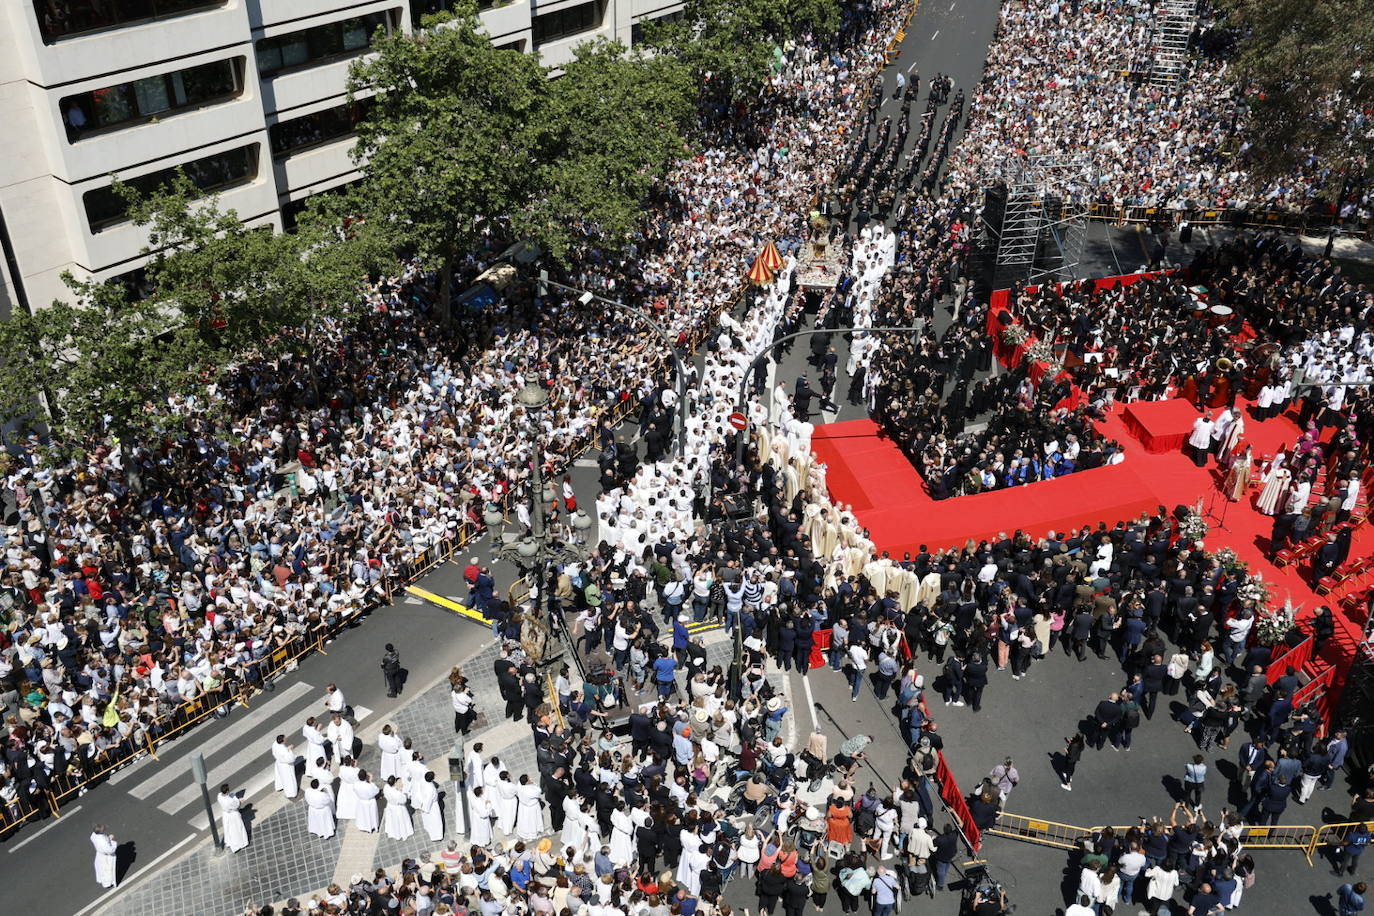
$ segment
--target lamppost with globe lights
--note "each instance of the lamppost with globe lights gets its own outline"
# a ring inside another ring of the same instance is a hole
[[[532,422],[530,438],[533,446],[529,492],[531,526],[524,534],[503,532],[495,550],[497,556],[519,568],[532,593],[537,617],[542,627],[544,619],[551,620],[580,677],[585,678],[585,669],[568,630],[562,610],[549,597],[549,567],[585,562],[586,554],[579,544],[568,542],[546,527],[545,504],[553,498],[545,494],[542,445],[534,430],[538,427]],[[530,374],[515,398],[532,420],[548,403],[549,397],[546,387]],[[494,533],[505,519],[499,507],[493,504],[488,506],[483,519]],[[591,527],[591,519],[579,509],[568,522],[579,535]],[[533,659],[538,664],[545,664],[555,659],[556,655]]]

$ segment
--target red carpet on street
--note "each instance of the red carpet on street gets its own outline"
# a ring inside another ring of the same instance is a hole
[[[904,552],[916,553],[923,543],[933,550],[991,538],[1020,529],[1034,536],[1104,522],[1111,526],[1162,506],[1171,511],[1177,504],[1195,505],[1200,498],[1225,518],[1223,529],[1214,520],[1205,546],[1212,551],[1227,545],[1275,587],[1279,604],[1288,597],[1306,613],[1323,604],[1335,605],[1334,596],[1318,597],[1308,585],[1306,564],[1277,568],[1265,558],[1273,520],[1255,510],[1256,484],[1241,502],[1231,503],[1217,493],[1223,475],[1214,463],[1199,469],[1180,449],[1148,453],[1123,420],[1124,407],[1118,403],[1099,427],[1100,433],[1125,445],[1128,457],[1122,464],[1021,487],[937,501],[930,498],[920,475],[893,442],[882,435],[871,420],[858,420],[817,426],[812,440],[816,456],[827,465],[827,479],[833,501],[852,506],[861,524],[868,529],[876,548],[899,560]],[[1286,415],[1259,424],[1250,416],[1248,403],[1241,401],[1248,427],[1244,441],[1254,446],[1257,463],[1281,447],[1291,447],[1300,431]],[[1357,529],[1351,551],[1352,559],[1374,551],[1370,525]],[[1164,411],[1184,418],[1184,410],[1176,405]],[[1196,417],[1196,408],[1181,402]]]

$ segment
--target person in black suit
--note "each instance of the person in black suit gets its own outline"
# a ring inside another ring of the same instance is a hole
[[[973,654],[964,668],[964,697],[974,713],[980,711],[982,695],[988,681],[988,673],[987,664],[981,654]]]
[[[1151,658],[1150,663],[1145,666],[1141,673],[1142,681],[1142,687],[1141,708],[1147,719],[1152,718],[1156,708],[1158,696],[1163,689],[1167,671],[1162,655],[1155,654]]]

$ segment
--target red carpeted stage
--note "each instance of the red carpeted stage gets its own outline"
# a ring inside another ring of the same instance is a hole
[[[1019,528],[1037,537],[1049,531],[1063,531],[1090,522],[1128,520],[1156,510],[1159,503],[1148,483],[1140,478],[1129,462],[1022,487],[936,501],[927,494],[923,481],[893,441],[880,436],[873,421],[861,420],[819,426],[813,436],[813,450],[828,469],[827,480],[834,500],[851,505],[879,548],[898,558],[904,552],[917,553],[921,544],[934,548],[963,544],[967,540],[991,539]]]
[[[897,447],[867,419],[817,426],[812,443],[818,459],[827,465],[827,480],[834,502],[851,505],[877,547],[897,559],[924,544],[934,550],[1023,530],[1035,536],[1105,522],[1110,526],[1159,508],[1213,500],[1223,475],[1214,463],[1199,469],[1179,449],[1158,453],[1145,452],[1129,429],[1117,404],[1099,428],[1102,434],[1127,446],[1125,463],[1017,488],[939,501],[931,499],[920,476]],[[1210,550],[1228,546],[1275,587],[1279,601],[1289,597],[1307,613],[1329,600],[1316,596],[1305,579],[1306,566],[1274,567],[1265,557],[1273,520],[1252,508],[1259,487],[1253,487],[1242,501],[1229,504],[1217,493],[1215,511],[1225,513],[1225,529],[1214,526],[1205,543]],[[1247,442],[1253,444],[1257,459],[1272,455],[1281,446],[1291,446],[1300,431],[1285,415],[1258,424],[1249,413],[1247,402],[1239,402],[1247,414]],[[1374,550],[1374,525],[1358,528],[1350,555],[1363,556]]]
[[[1190,434],[1193,424],[1201,414],[1192,402],[1179,398],[1162,401],[1137,401],[1125,406],[1122,416],[1126,429],[1151,453],[1171,452],[1181,449]]]

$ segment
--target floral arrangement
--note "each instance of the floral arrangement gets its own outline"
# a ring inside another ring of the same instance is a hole
[[[1179,522],[1179,534],[1181,539],[1191,542],[1195,542],[1203,540],[1210,530],[1208,525],[1201,515],[1192,511]]]
[[[1256,608],[1262,609],[1267,606],[1270,596],[1269,586],[1265,583],[1260,575],[1247,576],[1246,580],[1239,588],[1236,596],[1238,600],[1252,602]]]
[[[1009,346],[1016,347],[1024,343],[1029,337],[1029,332],[1025,326],[1017,324],[1007,326],[1002,330],[1001,334],[1003,342]]]
[[[1245,574],[1248,570],[1248,564],[1239,558],[1233,549],[1226,547],[1222,547],[1213,554],[1220,564],[1223,570],[1231,574]]]
[[[1284,642],[1294,626],[1297,612],[1289,600],[1283,606],[1267,609],[1261,606],[1255,624],[1256,639],[1261,645],[1272,646]]]
[[[1026,359],[1031,362],[1052,363],[1055,359],[1052,346],[1048,342],[1041,340],[1036,340],[1028,349],[1026,353]]]

